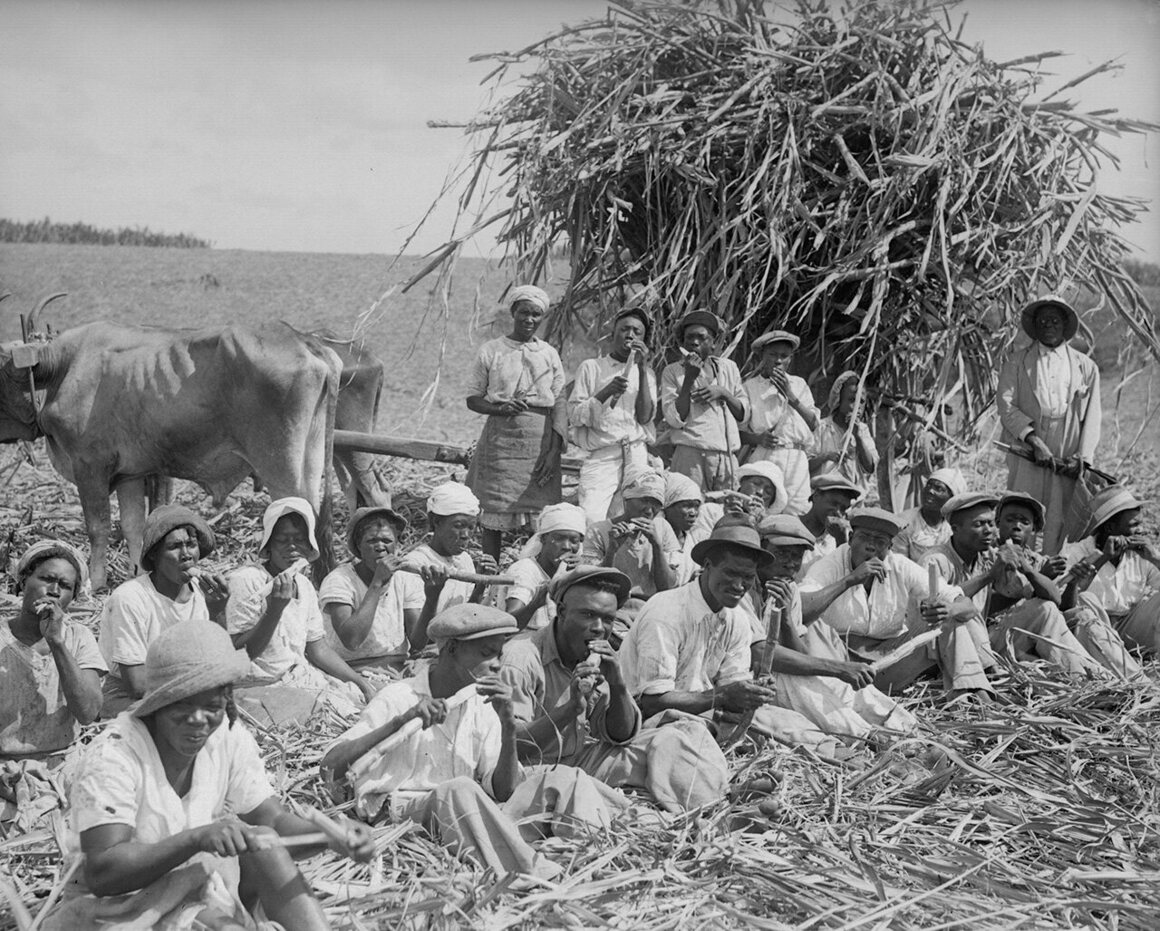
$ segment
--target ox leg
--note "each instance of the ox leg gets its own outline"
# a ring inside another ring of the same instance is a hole
[[[174,500],[175,494],[173,477],[161,474],[155,474],[146,479],[145,492],[147,511],[150,512],[160,506],[171,504]],[[124,512],[122,508],[122,525],[124,528]]]
[[[125,481],[116,486],[122,532],[128,548],[130,562],[135,572],[139,571],[143,532],[146,515],[146,478],[138,478]],[[163,479],[157,484],[167,484],[171,489],[173,480]],[[154,498],[152,504],[156,505],[158,499]],[[156,495],[156,486],[151,489]],[[153,486],[152,480],[149,484]]]
[[[98,471],[78,464],[77,474],[84,477],[78,480],[77,486],[90,546],[90,577],[93,592],[101,591],[107,588],[107,562],[109,538],[111,529],[111,514],[108,485],[92,478]]]

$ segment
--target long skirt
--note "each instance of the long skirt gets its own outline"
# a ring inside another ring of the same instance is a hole
[[[542,487],[533,481],[532,472],[538,460],[550,447],[553,437],[553,411],[537,409],[513,416],[488,416],[466,476],[466,483],[479,499],[482,512],[480,523],[490,529],[513,529],[547,505],[561,501],[561,476],[559,468]]]

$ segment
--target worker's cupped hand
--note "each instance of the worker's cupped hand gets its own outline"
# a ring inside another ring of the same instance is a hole
[[[448,568],[440,564],[426,563],[418,567],[419,575],[423,581],[426,594],[433,595],[441,592],[448,578]]]
[[[1080,586],[1086,585],[1093,579],[1096,574],[1097,570],[1091,561],[1087,560],[1080,560],[1069,568],[1070,574]]]
[[[1108,559],[1116,559],[1129,549],[1129,537],[1123,536],[1109,536],[1105,542],[1103,549],[1103,555]]]
[[[841,662],[834,677],[858,690],[873,685],[874,675],[869,664],[858,662]]]
[[[247,852],[267,849],[271,844],[264,839],[265,831],[250,826],[236,820],[227,819],[213,822],[194,829],[194,838],[196,846],[199,851],[223,857],[235,857]]]
[[[538,487],[542,487],[548,484],[559,469],[560,463],[560,451],[553,448],[541,454],[534,466],[531,477]]]
[[[566,571],[570,571],[576,568],[581,564],[582,556],[581,552],[577,551],[564,553],[560,560],[560,565],[564,566]]]
[[[697,387],[691,392],[691,397],[695,402],[710,404],[730,397],[730,393],[728,389],[723,386],[716,384]]]
[[[571,705],[575,712],[589,711],[589,701],[599,684],[603,681],[603,677],[598,666],[585,661],[580,662],[573,668],[569,687]]]
[[[376,848],[374,836],[369,826],[350,819],[343,819],[340,823],[345,832],[343,839],[333,838],[328,841],[328,847],[332,850],[357,862],[369,862],[376,853]]]
[[[781,609],[786,610],[793,600],[794,588],[792,581],[779,578],[765,582],[764,589],[766,597],[774,600]]]
[[[789,391],[789,381],[787,372],[780,368],[774,368],[769,371],[768,378],[771,383],[784,395],[788,397]]]
[[[1044,576],[1050,579],[1054,579],[1063,574],[1067,567],[1067,559],[1061,555],[1056,555],[1050,557],[1044,561],[1040,570]]]
[[[721,708],[726,711],[743,713],[754,710],[774,700],[775,694],[773,690],[765,686],[746,680],[715,687],[713,694],[713,703],[715,708]]]
[[[281,613],[294,598],[295,590],[295,577],[297,573],[290,568],[273,577],[271,591],[267,599],[267,606]]]
[[[628,380],[626,376],[622,375],[616,375],[607,383],[601,388],[598,394],[598,398],[601,402],[605,402],[613,398],[620,398],[628,389]]]
[[[925,599],[920,602],[920,615],[922,619],[928,626],[933,627],[939,626],[949,618],[949,608],[945,601]]]
[[[489,554],[483,553],[473,555],[473,560],[475,567],[477,573],[484,575],[494,575],[498,574],[498,564],[495,558]]]
[[[499,402],[495,413],[501,416],[515,416],[523,413],[528,410],[528,405],[526,401],[522,399],[513,399]]]
[[[442,722],[446,719],[448,710],[446,700],[424,697],[410,710],[413,718],[419,720],[424,730]]]
[[[1026,442],[1030,448],[1035,462],[1041,465],[1049,465],[1053,458],[1053,454],[1047,445],[1041,438],[1034,434],[1030,434],[1026,439]]]
[[[597,667],[601,676],[615,682],[620,679],[621,672],[619,664],[619,656],[615,647],[607,639],[598,639],[588,642],[589,660],[594,655],[598,655],[599,659]]]
[[[491,704],[503,724],[514,724],[513,697],[511,686],[501,680],[496,676],[489,676],[480,677],[476,683],[476,691],[484,697],[486,702]]]
[[[197,583],[202,592],[209,612],[212,617],[224,609],[229,597],[228,583],[220,573],[203,573],[197,577]]]
[[[38,619],[40,634],[48,644],[63,644],[64,619],[65,615],[58,602],[51,598],[41,598],[34,603],[33,609]]]
[[[783,442],[780,436],[772,429],[761,434],[760,443],[764,448],[780,448]]]
[[[852,575],[854,582],[863,584],[868,581],[873,580],[881,582],[885,581],[887,572],[885,560],[873,557],[863,561],[853,570]]]
[[[404,557],[390,554],[384,554],[378,558],[375,563],[371,583],[375,587],[381,587],[386,585],[394,574],[404,564]]]
[[[1160,549],[1148,538],[1139,534],[1135,534],[1128,537],[1127,548],[1137,552],[1150,561],[1155,562],[1160,558]]]

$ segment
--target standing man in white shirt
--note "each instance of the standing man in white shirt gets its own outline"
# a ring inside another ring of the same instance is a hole
[[[652,324],[650,316],[640,307],[629,307],[620,311],[614,319],[610,351],[606,354],[582,361],[577,370],[574,385],[567,405],[571,442],[586,453],[579,474],[578,501],[590,524],[605,520],[611,510],[620,507],[619,493],[627,473],[648,467],[646,444],[654,440],[653,422],[656,410],[657,392],[656,376],[648,366],[647,343]]]
[[[1058,553],[1064,541],[1068,505],[1076,491],[1076,478],[1060,474],[1052,468],[1053,458],[1079,464],[1091,464],[1100,439],[1101,413],[1098,370],[1093,360],[1066,345],[1078,330],[1078,317],[1074,309],[1060,296],[1051,295],[1030,303],[1022,310],[1022,327],[1034,341],[1030,348],[1014,353],[1005,363],[999,375],[997,406],[1006,442],[1025,444],[1034,456],[1034,462],[1008,453],[1008,489],[1030,494],[1045,506],[1046,521],[1042,537],[1042,551],[1050,556]]]

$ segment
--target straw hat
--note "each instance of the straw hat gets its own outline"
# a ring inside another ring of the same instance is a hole
[[[224,628],[207,620],[198,619],[179,622],[161,633],[148,648],[144,666],[146,686],[144,697],[128,710],[133,716],[141,718],[167,706],[205,691],[229,685],[246,677],[250,670],[250,659],[244,651],[235,650],[231,638]]]
[[[1074,337],[1078,329],[1078,315],[1068,301],[1059,295],[1051,294],[1026,304],[1021,312],[1021,324],[1023,329],[1032,339],[1036,339],[1035,317],[1038,310],[1044,307],[1053,306],[1058,308],[1064,312],[1064,337],[1065,341]]]
[[[380,506],[371,506],[357,509],[352,515],[348,524],[346,540],[349,551],[354,557],[358,558],[358,539],[365,525],[372,520],[384,521],[393,526],[398,537],[402,537],[408,527],[408,523],[404,517],[391,508]]]
[[[1102,490],[1093,497],[1090,503],[1091,515],[1086,534],[1092,534],[1113,517],[1122,512],[1142,508],[1144,504],[1122,485],[1110,485]]]
[[[190,526],[194,531],[198,542],[199,558],[204,558],[212,553],[217,543],[212,530],[206,521],[190,510],[180,505],[171,504],[158,507],[147,516],[142,533],[142,554],[140,558],[140,567],[147,572],[153,571],[152,551],[170,532],[181,527]]]
[[[723,547],[742,550],[757,559],[760,564],[767,564],[773,561],[774,556],[762,548],[759,534],[752,525],[742,523],[726,524],[723,520],[714,527],[710,536],[695,545],[690,554],[696,564],[703,565],[705,560],[713,550]]]

